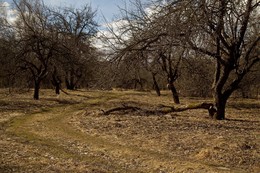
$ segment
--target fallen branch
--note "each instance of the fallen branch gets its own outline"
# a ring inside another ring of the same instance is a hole
[[[69,93],[62,89],[60,89],[61,91],[67,95],[71,95]]]
[[[120,111],[124,111],[129,110],[134,111],[143,110],[140,108],[131,106],[127,106],[123,105],[123,107],[119,107],[111,109],[107,111],[103,111],[104,115],[108,115],[113,112]]]
[[[159,105],[156,109],[151,110],[151,109],[142,108],[133,106],[128,106],[124,105],[120,107],[118,107],[104,111],[103,112],[104,115],[108,115],[114,112],[128,111],[141,113],[149,115],[163,115],[174,112],[182,112],[187,110],[198,109],[207,109],[209,113],[209,117],[210,115],[211,117],[216,113],[216,109],[215,109],[213,104],[211,103],[202,103],[198,104],[194,104],[181,106],[172,107],[174,106]]]

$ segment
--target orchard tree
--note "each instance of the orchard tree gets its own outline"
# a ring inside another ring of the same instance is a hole
[[[173,24],[168,23],[176,18],[180,19],[179,13],[170,15],[166,17],[167,10],[165,11],[160,7],[156,7],[149,9],[145,9],[141,4],[140,0],[136,0],[132,5],[135,7],[134,10],[122,9],[122,19],[114,23],[110,27],[110,34],[115,37],[107,38],[107,39],[112,45],[116,54],[115,58],[119,61],[121,61],[128,58],[134,62],[137,58],[140,64],[145,64],[144,69],[156,63],[164,73],[168,86],[172,93],[174,102],[178,105],[180,103],[177,90],[175,86],[175,82],[178,77],[178,71],[181,60],[185,54],[185,47],[181,47],[179,38],[181,38],[179,30],[173,30],[172,28]],[[156,83],[155,75],[158,72],[151,71],[155,87],[158,95],[160,95],[159,89]]]
[[[245,1],[236,0],[232,1],[228,0],[204,0],[200,1],[182,0],[171,0],[161,4],[164,13],[161,18],[171,19],[168,23],[175,32],[175,39],[181,36],[178,40],[182,42],[182,46],[210,57],[215,60],[216,64],[215,70],[214,81],[212,86],[213,90],[213,94],[216,110],[214,118],[220,120],[225,118],[225,110],[227,101],[233,92],[238,89],[245,76],[260,62],[259,53],[259,41],[260,37],[259,28],[259,8],[260,2],[257,0],[243,0]],[[172,18],[171,16],[180,16],[177,18]]]
[[[259,55],[259,42],[260,38],[259,27],[259,8],[260,2],[256,0],[246,0],[242,1],[238,0],[231,1],[227,0],[212,0],[208,1],[204,0],[199,2],[190,3],[191,7],[186,14],[187,24],[187,34],[190,34],[188,39],[187,39],[191,49],[202,53],[215,59],[216,63],[215,74],[213,86],[213,95],[217,111],[214,118],[220,120],[225,118],[225,110],[227,101],[233,92],[239,88],[239,85],[252,68],[258,64],[260,60]]]
[[[227,101],[233,92],[238,89],[245,76],[259,63],[259,16],[259,6],[260,2],[256,0],[243,0],[245,1],[236,0],[232,1],[228,0],[204,0],[200,1],[182,0],[171,0],[156,4],[149,10],[149,14],[142,10],[140,1],[136,1],[137,9],[132,11],[124,10],[125,15],[123,19],[126,24],[121,27],[121,34],[115,34],[119,44],[121,58],[130,51],[153,51],[157,49],[164,65],[167,63],[163,62],[167,56],[163,53],[171,52],[167,54],[176,57],[176,51],[172,51],[175,47],[177,50],[184,49],[189,49],[212,58],[216,63],[214,81],[212,86],[216,112],[214,118],[220,120],[225,118],[225,110]],[[127,38],[125,41],[121,38]]]
[[[91,39],[94,35],[96,31],[96,24],[93,20],[94,14],[91,10],[90,6],[87,5],[81,10],[70,8],[53,9],[44,5],[42,1],[22,0],[18,2],[14,1],[18,16],[18,17],[14,26],[16,34],[16,59],[19,70],[29,72],[34,84],[34,99],[39,99],[39,92],[40,86],[44,79],[50,74],[52,84],[55,86],[57,95],[60,89],[62,80],[61,78],[64,74],[66,83],[68,89],[75,89],[76,86],[91,67],[90,63],[93,63],[92,55],[95,50],[91,45]],[[86,68],[88,64],[89,68],[87,70]]]
[[[39,99],[39,94],[40,86],[42,82],[46,77],[49,71],[49,68],[54,59],[54,55],[58,50],[58,34],[51,24],[50,22],[51,16],[51,11],[40,1],[22,0],[18,2],[14,0],[15,7],[17,11],[17,20],[14,26],[16,34],[16,59],[17,65],[20,70],[28,71],[30,74],[34,84],[34,93],[33,98],[37,100]]]
[[[96,35],[97,29],[97,24],[94,19],[96,12],[92,10],[91,5],[84,5],[82,9],[65,8],[61,8],[53,11],[53,23],[59,33],[59,38],[61,41],[62,51],[60,52],[60,56],[59,60],[63,70],[65,74],[65,81],[67,89],[73,90],[80,82],[88,69],[91,69],[91,64],[93,65],[95,57],[93,57],[96,51],[92,43],[92,38]]]

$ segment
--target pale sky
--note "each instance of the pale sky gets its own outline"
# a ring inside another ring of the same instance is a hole
[[[59,6],[75,7],[76,8],[82,6],[87,3],[90,4],[93,9],[93,10],[97,10],[97,16],[96,20],[99,22],[102,22],[103,20],[103,14],[108,21],[112,21],[115,15],[119,14],[119,11],[118,6],[123,7],[125,6],[125,3],[129,3],[130,0],[43,0],[43,1],[46,5]],[[12,0],[0,0],[1,1],[5,1],[9,3],[12,3]],[[149,2],[149,0],[140,0],[143,2]]]
[[[124,4],[123,0],[45,0],[43,1],[47,4],[50,4],[56,6],[66,6],[79,7],[83,5],[88,3],[89,4],[92,6],[93,10],[97,10],[97,15],[98,19],[96,20],[103,20],[102,13],[108,20],[112,20],[113,16],[117,13],[118,13],[118,5],[122,6]]]
[[[119,6],[124,9],[125,5],[129,5],[129,2],[134,0],[43,0],[43,2],[47,5],[54,6],[62,6],[78,8],[86,4],[90,4],[93,10],[97,10],[96,18],[95,19],[98,23],[101,26],[102,33],[106,35],[109,34],[107,31],[102,29],[102,26],[106,27],[106,22],[114,24],[115,23],[121,23],[117,21],[113,22],[113,19],[117,19],[114,17],[119,14],[119,10],[118,6]],[[15,11],[9,9],[8,15],[10,20],[10,21],[15,20],[15,17],[11,17],[15,15]],[[96,39],[95,43],[94,43],[96,47],[101,48],[102,48],[104,44],[103,44],[101,40],[97,39]],[[0,0],[0,2],[7,2],[8,4],[12,4],[13,0]],[[151,1],[152,0],[141,0],[142,3],[147,3]],[[100,33],[97,35],[102,35],[100,30]],[[106,21],[104,20],[103,16],[105,17]]]

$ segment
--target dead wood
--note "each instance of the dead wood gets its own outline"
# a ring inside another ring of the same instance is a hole
[[[70,94],[62,89],[60,89],[61,91],[67,95],[71,95]]]
[[[103,111],[104,115],[108,115],[113,112],[120,111],[125,111],[129,110],[135,112],[133,111],[137,111],[142,110],[142,109],[138,107],[128,106],[123,105],[122,107],[118,107],[105,111]]]
[[[163,115],[174,112],[180,112],[188,110],[197,109],[207,109],[209,113],[209,117],[210,115],[211,117],[216,113],[216,109],[215,109],[213,104],[211,103],[201,103],[197,104],[193,104],[180,106],[175,106],[160,105],[155,109],[150,109],[133,106],[129,106],[123,105],[120,107],[113,108],[106,111],[103,110],[103,114],[106,115],[108,115],[114,112],[126,112],[124,111],[137,112],[142,114],[151,115]]]

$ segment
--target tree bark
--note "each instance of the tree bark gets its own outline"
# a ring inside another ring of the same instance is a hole
[[[66,78],[65,80],[66,86],[67,89],[70,90],[74,90],[75,88],[75,86],[73,81]]]
[[[171,84],[168,84],[168,86],[172,93],[174,103],[176,104],[180,104],[179,97],[176,89],[173,83],[169,83]]]
[[[155,77],[155,74],[152,74],[153,80],[153,85],[156,92],[159,97],[161,95],[159,86]]]
[[[74,74],[74,69],[69,70],[71,71],[66,72],[66,75],[65,80],[66,86],[68,90],[74,90],[75,89]]]
[[[57,79],[54,75],[53,80],[53,82],[52,82],[55,88],[55,92],[58,96],[60,93],[61,81],[57,76]]]
[[[35,100],[39,100],[39,95],[40,85],[40,81],[35,80],[37,81],[35,81],[34,92],[34,98]]]
[[[52,83],[55,88],[55,92],[58,96],[60,93],[60,88],[61,82],[59,80],[54,77],[53,78]]]
[[[54,70],[52,76],[52,80],[51,81],[53,85],[55,88],[55,92],[58,96],[60,94],[60,90],[62,81],[61,80],[57,73],[57,69],[55,65]]]
[[[224,120],[225,118],[225,113],[226,105],[228,97],[227,97],[220,93],[216,93],[215,98],[215,103],[216,109],[217,109],[215,114],[213,116],[214,119],[219,120]]]
[[[56,85],[55,90],[55,92],[58,96],[60,93],[60,85]]]

